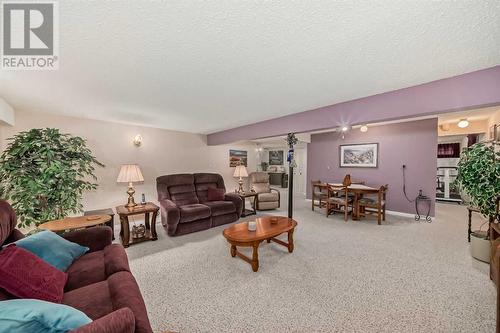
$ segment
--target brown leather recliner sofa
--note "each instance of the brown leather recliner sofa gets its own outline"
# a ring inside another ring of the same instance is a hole
[[[176,174],[161,176],[157,178],[157,189],[161,210],[161,221],[169,236],[173,236],[186,234],[207,229],[232,222],[237,221],[241,215],[243,206],[243,202],[240,196],[234,193],[225,193],[223,200],[213,201],[208,201],[208,188],[213,188],[225,190],[224,181],[221,175],[213,173],[197,173],[193,174]]]
[[[266,210],[275,209],[280,207],[280,194],[279,190],[270,187],[269,176],[268,172],[254,172],[249,175],[250,181],[250,189],[254,192],[258,193],[255,203],[257,210]]]
[[[67,270],[68,278],[65,286],[64,297],[62,303],[74,307],[84,313],[94,321],[70,332],[75,333],[152,333],[145,305],[139,288],[130,270],[126,253],[122,245],[112,243],[112,231],[110,227],[104,226],[73,231],[63,234],[64,238],[68,240],[90,248],[88,252],[76,260]],[[25,237],[16,227],[17,221],[15,212],[6,201],[0,199],[0,247]],[[0,288],[0,301],[16,298],[6,291]]]

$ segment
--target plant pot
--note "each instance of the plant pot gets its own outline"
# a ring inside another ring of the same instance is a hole
[[[487,232],[477,230],[471,233],[471,238],[470,249],[472,257],[478,260],[488,263],[490,262],[490,242],[487,238]]]

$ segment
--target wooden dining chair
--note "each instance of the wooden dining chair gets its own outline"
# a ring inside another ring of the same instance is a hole
[[[334,185],[328,185],[328,192],[327,190],[328,195],[326,203],[326,214],[327,218],[330,214],[337,212],[344,213],[344,218],[346,222],[348,220],[348,216],[350,212],[348,207],[351,207],[351,213],[352,211],[352,205],[353,199],[349,195],[347,185],[336,186]]]
[[[318,181],[311,181],[312,193],[312,211],[314,211],[314,207],[319,207],[320,209],[324,207],[326,205],[327,193],[323,190],[325,187],[319,185],[322,185],[321,180],[316,180]],[[317,198],[318,203],[314,202]]]
[[[357,217],[365,217],[368,215],[376,215],[379,226],[381,221],[385,221],[386,217],[386,195],[388,188],[387,184],[380,187],[376,197],[365,197],[358,199],[357,210]]]

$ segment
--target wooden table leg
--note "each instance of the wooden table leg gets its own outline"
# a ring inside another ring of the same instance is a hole
[[[251,266],[252,264],[252,270],[255,272],[257,272],[259,267],[258,255],[258,251],[259,243],[261,242],[254,242],[253,245],[253,250],[252,261]]]
[[[236,255],[236,251],[237,249],[235,245],[231,245],[230,253],[232,257],[235,257]]]
[[[356,193],[354,193],[354,199],[352,209],[352,219],[354,220],[358,220],[357,212],[358,206],[358,194]],[[346,209],[347,211],[347,207],[346,205]]]
[[[289,253],[292,253],[294,249],[293,235],[294,229],[290,229],[292,230],[288,231],[288,249]]]
[[[150,228],[150,222],[149,217],[150,219],[150,215],[149,213],[145,213],[145,224],[146,230],[149,230]]]
[[[121,229],[120,233],[122,236],[122,243],[125,248],[127,248],[129,245],[130,234],[129,225],[129,221],[127,216],[122,216],[124,217],[120,217],[121,225]]]
[[[471,228],[472,220],[472,210],[470,209],[468,209],[468,242],[470,242],[470,237],[472,232]]]
[[[156,230],[156,222],[157,218],[158,210],[157,210],[153,212],[151,222],[151,238],[153,241],[158,239],[158,238]]]

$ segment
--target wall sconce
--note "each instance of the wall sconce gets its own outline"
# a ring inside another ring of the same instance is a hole
[[[448,131],[450,130],[450,126],[449,123],[444,123],[446,124],[441,124],[440,127],[442,131]]]
[[[367,125],[363,125],[360,127],[360,131],[364,133],[368,131],[368,127]]]
[[[142,141],[143,139],[141,135],[139,134],[138,134],[134,137],[133,141],[134,145],[138,147],[140,147],[142,145]]]

